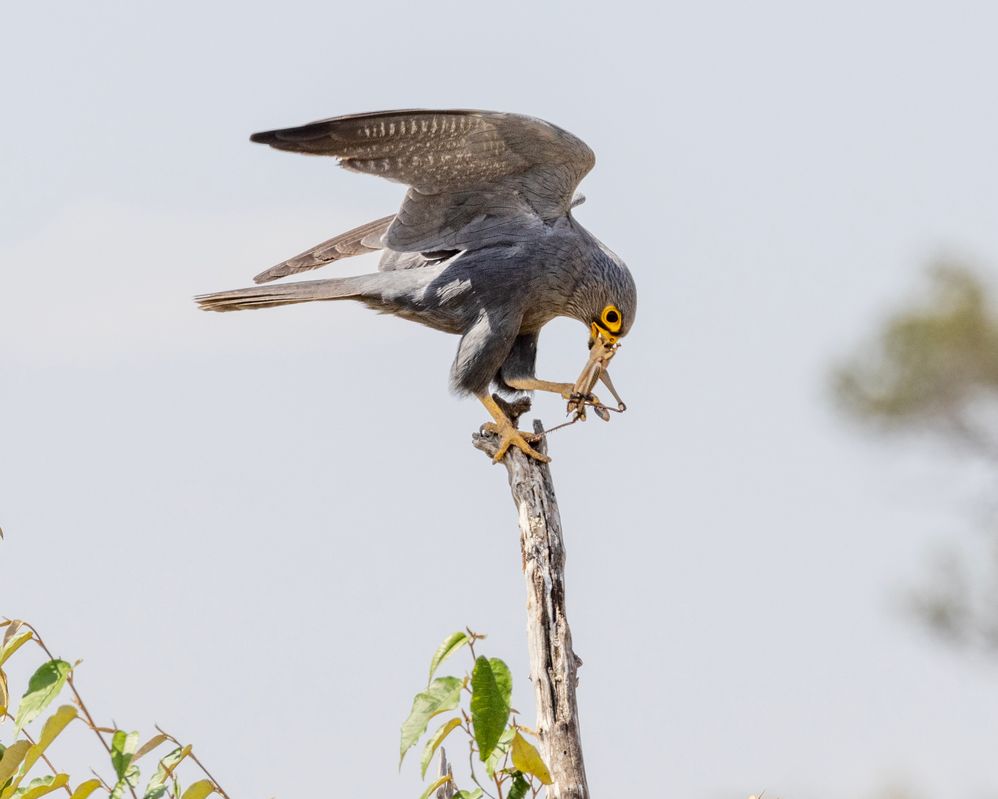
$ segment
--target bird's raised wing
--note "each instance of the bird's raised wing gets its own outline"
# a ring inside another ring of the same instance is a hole
[[[575,136],[544,121],[526,116],[493,112],[408,110],[372,113],[333,118],[298,127],[254,134],[250,139],[284,150],[338,157],[345,168],[383,177],[411,186],[401,208],[382,240],[387,248],[405,252],[473,248],[528,238],[533,230],[569,212],[575,188],[596,161],[592,150]]]

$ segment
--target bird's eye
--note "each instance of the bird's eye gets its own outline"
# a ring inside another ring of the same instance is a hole
[[[622,321],[621,315],[618,309],[612,305],[608,305],[603,310],[601,316],[601,320],[606,329],[612,333],[616,333],[621,329]]]

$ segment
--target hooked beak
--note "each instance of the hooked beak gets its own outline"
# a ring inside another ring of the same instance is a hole
[[[595,323],[591,323],[589,343],[587,348],[592,349],[597,340],[601,339],[608,345],[615,345],[620,338],[612,334],[608,331],[600,327]]]

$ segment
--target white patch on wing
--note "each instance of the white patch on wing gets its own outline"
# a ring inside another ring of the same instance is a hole
[[[469,279],[456,279],[437,289],[437,295],[440,300],[445,301],[449,301],[457,297],[469,289],[471,284]]]
[[[492,327],[488,314],[482,312],[474,325],[464,336],[458,351],[454,372],[461,373],[470,361],[476,356],[490,339],[492,335]]]

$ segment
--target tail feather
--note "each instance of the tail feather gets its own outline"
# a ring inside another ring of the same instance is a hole
[[[377,279],[379,275],[362,275],[360,276],[302,282],[280,285],[240,289],[201,295],[194,298],[202,310],[222,312],[271,307],[308,302],[344,299],[361,296],[373,278]]]
[[[348,231],[313,247],[306,251],[268,269],[254,277],[254,283],[264,283],[293,274],[318,268],[325,264],[344,258],[375,251],[382,248],[380,239],[395,218],[393,214]]]

